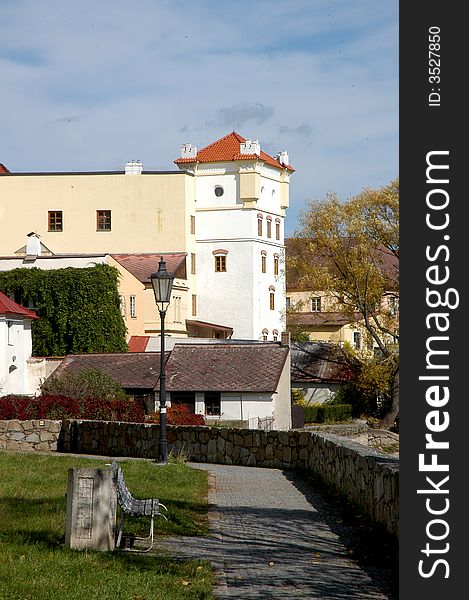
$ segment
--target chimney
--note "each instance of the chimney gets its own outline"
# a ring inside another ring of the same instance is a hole
[[[41,255],[41,245],[39,237],[40,237],[37,233],[31,232],[27,234],[26,253],[26,257],[36,257]]]
[[[186,158],[184,159],[193,158],[195,159],[197,154],[197,148],[190,143],[184,143],[181,147],[181,158]]]
[[[240,144],[240,154],[245,155],[250,155],[255,154],[260,157],[260,144],[258,140],[254,140],[246,139],[245,142]]]
[[[290,332],[286,331],[283,331],[281,334],[281,344],[279,344],[283,347],[290,347],[291,345],[291,336]]]
[[[125,165],[125,174],[128,175],[128,174],[132,175],[141,174],[143,170],[143,165],[141,161],[139,160],[130,160],[132,161],[128,161]]]
[[[285,150],[278,153],[277,152],[276,158],[280,164],[282,164],[284,166],[288,166],[289,164],[289,159],[288,152]]]

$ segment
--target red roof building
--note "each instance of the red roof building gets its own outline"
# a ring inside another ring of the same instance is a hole
[[[195,157],[181,157],[175,160],[175,164],[193,163],[197,162],[202,163],[253,160],[260,160],[271,166],[282,169],[284,168],[292,172],[295,170],[289,165],[284,165],[277,159],[260,150],[258,154],[254,153],[250,154],[242,154],[240,151],[240,145],[249,141],[234,131],[233,132],[206,146],[196,153]]]
[[[37,319],[39,318],[34,311],[28,309],[18,304],[9,298],[7,295],[0,291],[0,316],[5,316],[20,317],[30,319]]]

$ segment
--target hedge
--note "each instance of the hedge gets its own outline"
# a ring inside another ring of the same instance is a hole
[[[349,420],[352,419],[352,410],[353,408],[351,404],[311,404],[304,406],[304,423],[322,423]]]

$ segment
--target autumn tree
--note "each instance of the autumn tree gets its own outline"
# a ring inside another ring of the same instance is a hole
[[[290,250],[287,257],[287,272],[303,290],[325,291],[334,300],[334,310],[356,322],[357,314],[367,340],[376,349],[373,358],[366,354],[359,357],[362,367],[361,380],[366,380],[366,369],[368,364],[376,373],[376,363],[385,366],[381,371],[388,374],[389,406],[379,425],[389,429],[394,423],[399,413],[398,316],[399,282],[399,183],[398,179],[379,189],[364,188],[362,192],[343,203],[335,193],[329,193],[323,201],[311,200],[300,216],[300,229],[290,243]]]

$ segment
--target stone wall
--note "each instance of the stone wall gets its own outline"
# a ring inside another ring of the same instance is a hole
[[[57,451],[57,444],[62,428],[62,421],[42,420],[28,420],[24,421],[14,420],[4,421],[0,420],[0,450],[23,451]]]
[[[391,534],[398,536],[399,512],[399,461],[395,458],[349,439],[330,433],[302,430],[280,431],[267,431],[233,428],[218,428],[187,426],[167,426],[168,448],[170,452],[184,454],[190,461],[312,471],[320,476],[324,482],[355,502],[377,523],[384,525]],[[115,422],[70,420],[62,423],[57,421],[0,421],[0,448],[15,450],[46,450],[123,457],[157,458],[159,431],[158,425]]]

